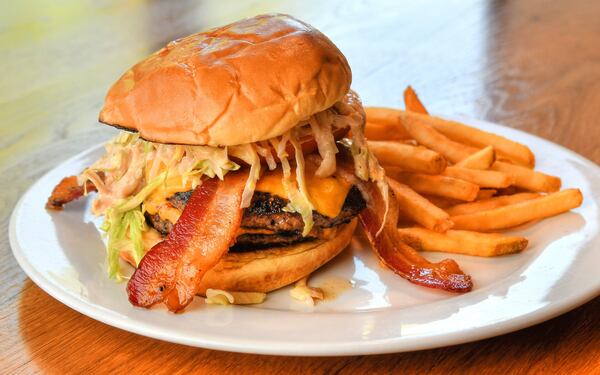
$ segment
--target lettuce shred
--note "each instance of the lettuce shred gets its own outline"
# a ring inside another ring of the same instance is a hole
[[[290,131],[283,136],[278,140],[273,139],[272,142],[274,148],[280,161],[283,173],[283,178],[282,183],[289,200],[288,206],[284,210],[299,213],[303,219],[304,225],[302,236],[305,236],[309,234],[314,224],[312,212],[314,208],[307,191],[304,176],[304,161],[301,149],[294,134]],[[290,140],[295,149],[296,163],[296,181],[292,181],[291,167],[288,159],[288,155],[286,149],[287,145]]]
[[[241,208],[249,207],[258,180],[260,176],[261,164],[259,156],[254,145],[252,144],[245,144],[243,145],[235,146],[231,147],[230,151],[231,155],[240,159],[250,165],[250,169],[249,176],[246,182],[242,196]]]
[[[316,176],[321,177],[326,177],[332,175],[336,169],[336,155],[338,152],[331,126],[332,126],[332,113],[329,111],[322,111],[311,117],[309,121],[319,152],[322,158],[321,164],[315,173]]]
[[[271,152],[269,142],[267,141],[263,141],[259,142],[254,145],[258,154],[264,158],[270,171],[276,169],[277,165],[276,161]]]
[[[107,249],[108,271],[109,277],[121,281],[123,277],[120,270],[119,263],[119,255],[121,251],[129,251],[137,267],[144,254],[142,238],[142,234],[146,229],[145,218],[142,211],[141,204],[150,194],[164,182],[167,173],[162,173],[132,197],[122,200],[108,209],[105,215],[105,219],[101,228],[105,232],[108,239]]]

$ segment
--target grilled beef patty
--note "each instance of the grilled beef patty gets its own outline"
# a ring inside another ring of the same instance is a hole
[[[231,250],[236,251],[277,246],[283,246],[322,237],[326,229],[348,223],[362,210],[366,207],[366,203],[358,189],[354,185],[349,191],[340,212],[336,217],[332,218],[313,211],[314,226],[308,236],[302,237],[304,223],[300,214],[283,211],[289,201],[278,196],[263,192],[255,192],[249,207],[244,210],[241,226],[242,229],[251,230],[266,230],[273,233],[264,234],[260,233],[244,233],[237,237],[235,246]],[[166,220],[161,219],[158,214],[152,215],[146,213],[146,218],[150,225],[164,235],[171,231],[173,224]],[[175,194],[167,199],[176,208],[183,210],[193,191],[189,191]]]

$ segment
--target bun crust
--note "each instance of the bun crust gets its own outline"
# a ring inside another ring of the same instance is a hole
[[[312,241],[289,246],[250,252],[236,253],[228,253],[214,268],[207,272],[201,280],[199,294],[203,295],[208,288],[230,291],[269,292],[290,284],[310,274],[326,263],[341,252],[350,242],[357,223],[355,218],[350,224],[341,225],[329,240]]]
[[[327,37],[313,27],[287,15],[275,14],[250,18],[174,41],[128,70],[109,90],[99,120],[107,124],[139,132],[142,138],[155,142],[198,145],[225,146],[255,142],[281,135],[311,115],[326,109],[343,98],[350,88],[351,72],[345,57]]]

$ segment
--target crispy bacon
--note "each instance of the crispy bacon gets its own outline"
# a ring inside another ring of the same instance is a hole
[[[398,216],[398,204],[392,192],[390,192],[389,209],[385,224],[383,218],[386,206],[382,196],[375,183],[362,181],[354,176],[353,167],[347,160],[338,164],[338,175],[358,186],[367,202],[367,207],[359,215],[360,221],[375,252],[384,264],[400,276],[415,284],[455,292],[469,292],[472,288],[471,276],[464,274],[454,260],[446,259],[438,263],[431,263],[409,246],[400,240],[396,227]],[[383,223],[384,229],[377,235]]]
[[[47,209],[62,210],[64,205],[83,196],[86,190],[90,192],[96,191],[94,184],[88,181],[85,186],[79,185],[77,180],[77,176],[70,176],[62,179],[58,185],[56,185],[47,201],[46,206]]]
[[[206,180],[193,192],[179,219],[166,239],[153,247],[142,259],[137,269],[128,283],[127,288],[130,302],[136,306],[149,307],[163,301],[172,312],[182,311],[192,300],[197,293],[199,283],[205,273],[217,264],[233,243],[242,219],[241,199],[248,172],[229,172],[222,181],[216,178]]]

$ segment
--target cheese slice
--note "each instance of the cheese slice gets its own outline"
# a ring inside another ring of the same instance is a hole
[[[146,199],[143,204],[143,210],[151,215],[158,214],[163,219],[175,224],[182,212],[166,200],[175,193],[188,191],[192,189],[192,179],[187,179],[187,181],[183,181],[181,176],[177,176],[175,177],[167,178],[167,180],[149,196]]]
[[[352,186],[334,177],[321,178],[314,175],[315,167],[307,164],[305,172],[305,177],[308,193],[316,211],[331,218],[335,217],[340,213],[347,195]],[[184,182],[180,176],[168,178],[163,185],[155,190],[144,202],[144,210],[153,215],[158,213],[161,218],[169,221],[175,224],[182,212],[171,205],[167,200],[167,198],[178,192],[184,192],[192,189],[192,183],[191,178]],[[266,192],[280,197],[285,199],[289,199],[282,184],[283,175],[281,169],[278,169],[264,173],[257,183],[255,191]],[[295,171],[292,172],[292,180],[295,180]]]
[[[347,195],[351,187],[350,185],[334,177],[321,178],[314,175],[314,169],[306,165],[305,177],[308,193],[316,211],[331,218],[335,217],[340,213]],[[255,191],[267,192],[286,199],[289,199],[282,184],[283,174],[280,168],[270,171],[261,177],[257,183]],[[292,174],[292,180],[295,180],[295,171]]]

